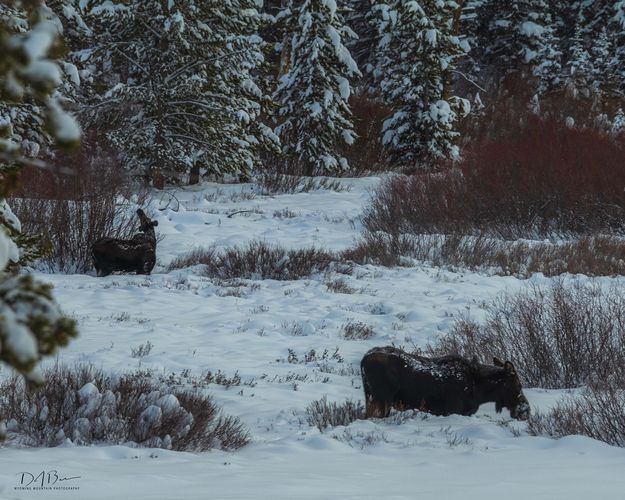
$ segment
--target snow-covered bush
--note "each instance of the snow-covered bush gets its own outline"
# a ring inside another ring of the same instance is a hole
[[[132,444],[143,447],[154,447],[183,451],[204,451],[214,448],[233,450],[244,446],[248,441],[247,431],[237,418],[223,415],[220,408],[211,397],[201,392],[191,392],[171,387],[153,377],[150,372],[137,372],[120,375],[110,375],[86,366],[63,367],[59,366],[45,372],[48,381],[44,388],[34,393],[27,392],[22,381],[17,378],[5,380],[0,386],[0,409],[9,421],[9,438],[24,445],[35,446],[56,446],[68,440],[77,445],[104,444]]]
[[[494,356],[512,361],[524,383],[532,387],[553,388],[573,388],[582,386],[596,380],[625,380],[625,329],[625,298],[620,288],[616,285],[604,288],[597,284],[568,283],[558,279],[549,287],[541,287],[534,285],[515,293],[504,293],[486,307],[486,320],[482,323],[477,323],[468,318],[462,318],[456,322],[451,332],[428,349],[429,353],[440,355],[455,353],[470,358],[476,356],[481,362],[490,362]]]
[[[354,401],[348,400],[342,403],[332,402],[328,402],[325,396],[322,399],[314,401],[307,406],[305,414],[307,423],[312,426],[316,426],[321,432],[325,429],[331,426],[346,426],[357,420],[362,420],[366,418],[365,409],[361,401]]]

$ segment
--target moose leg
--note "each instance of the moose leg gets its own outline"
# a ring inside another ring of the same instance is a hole
[[[382,410],[382,418],[385,418],[389,416],[390,414],[391,409],[393,406],[390,402],[386,401],[385,400]]]
[[[149,260],[150,261],[146,261],[143,265],[143,274],[145,274],[150,275],[151,271],[152,270],[154,266],[154,262]]]
[[[376,403],[371,395],[367,395],[366,400],[366,418],[373,418],[377,417],[379,410],[377,403]]]

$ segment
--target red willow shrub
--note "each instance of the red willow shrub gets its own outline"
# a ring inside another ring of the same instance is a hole
[[[536,117],[527,119],[525,124],[494,139],[478,142],[464,149],[462,161],[455,168],[436,174],[422,174],[410,177],[395,176],[386,180],[376,192],[364,217],[365,228],[371,231],[384,231],[390,234],[452,233],[493,235],[504,238],[574,236],[598,233],[620,234],[625,228],[625,145],[612,137],[591,129],[574,129],[554,120],[541,120]]]
[[[22,230],[28,235],[41,235],[43,244],[50,250],[38,264],[41,269],[65,272],[86,272],[92,268],[90,249],[91,243],[104,236],[124,238],[134,234],[139,226],[134,211],[146,201],[147,191],[139,186],[131,184],[114,154],[102,150],[92,151],[86,148],[74,155],[60,155],[49,162],[54,167],[62,167],[74,173],[64,173],[58,169],[44,170],[35,168],[25,169],[20,173],[18,188],[13,192],[9,204],[22,223]]]

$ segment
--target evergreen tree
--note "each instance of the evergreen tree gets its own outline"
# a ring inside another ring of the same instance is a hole
[[[44,383],[38,364],[41,357],[52,354],[58,346],[65,345],[76,333],[74,322],[62,316],[52,297],[50,286],[36,281],[28,274],[17,274],[14,265],[22,257],[19,246],[20,224],[5,200],[20,165],[38,164],[28,146],[24,149],[24,135],[16,133],[11,123],[20,113],[32,113],[33,116],[23,122],[33,124],[32,137],[44,137],[44,130],[62,146],[76,145],[79,138],[79,129],[75,121],[61,109],[56,90],[62,82],[61,72],[55,60],[60,54],[62,47],[62,29],[57,16],[39,0],[19,1],[4,2],[0,9],[0,109],[3,116],[0,128],[0,360],[22,374],[28,383],[36,385]],[[36,103],[41,111],[29,105],[21,109],[21,103]],[[0,435],[4,434],[4,424],[0,424]]]
[[[610,62],[610,67],[614,70],[618,84],[618,91],[625,92],[625,1],[621,0],[614,3],[612,12],[612,16],[609,25],[613,34],[615,50],[612,58]]]
[[[370,75],[373,68],[373,57],[378,40],[374,14],[372,8],[375,0],[346,0],[347,12],[345,19],[347,26],[354,31],[357,37],[352,37],[345,41],[347,47],[354,58],[358,66],[363,72],[364,76]]]
[[[549,3],[545,0],[514,0],[503,2],[499,0],[470,0],[475,14],[470,24],[470,31],[473,42],[472,47],[479,66],[492,85],[497,88],[505,78],[514,73],[524,80],[534,79],[533,90],[541,93],[560,84],[562,57]]]
[[[599,32],[609,24],[613,11],[614,0],[582,0],[572,3],[571,10],[576,11],[577,23],[581,31],[581,35],[586,42],[586,47],[589,47],[592,42],[596,37],[597,33]]]
[[[299,2],[291,2],[289,7],[281,13],[280,20],[285,24],[289,38],[287,71],[280,79],[274,98],[279,108],[279,116],[282,121],[276,130],[282,140],[284,151],[291,160],[303,166],[307,175],[324,174],[339,170],[345,170],[349,167],[346,158],[337,157],[336,146],[340,141],[351,146],[355,138],[348,101],[351,91],[350,78],[361,74],[343,42],[354,37],[353,32],[343,24],[343,20],[334,0],[303,0]]]
[[[616,135],[625,133],[625,113],[621,107],[617,111],[613,120],[611,129],[612,133]]]
[[[617,86],[617,72],[615,68],[617,61],[613,55],[613,48],[608,30],[605,25],[596,37],[590,48],[591,59],[592,63],[590,69],[590,77],[592,81],[593,87],[596,91],[609,95]]]
[[[573,44],[571,47],[566,70],[565,81],[565,85],[567,89],[573,97],[578,97],[578,95],[588,98],[594,90],[594,86],[592,80],[592,71],[593,69],[590,55],[584,47],[584,40],[582,37],[580,28],[578,25],[573,40]]]
[[[459,115],[468,113],[470,107],[468,101],[449,95],[452,71],[458,57],[468,50],[455,33],[455,15],[459,6],[455,2],[426,0],[421,2],[397,0],[389,4],[377,4],[376,9],[380,17],[380,43],[378,49],[378,73],[380,89],[387,103],[396,112],[385,122],[383,142],[389,147],[393,163],[404,166],[425,165],[434,158],[457,156],[458,151],[454,143],[459,134],[455,129],[455,123]]]
[[[89,61],[96,69],[96,84],[107,89],[100,93],[89,122],[93,126],[103,126],[109,139],[122,153],[128,167],[137,174],[146,176],[160,185],[164,179],[177,182],[186,175],[215,174],[246,175],[257,163],[260,149],[278,149],[277,137],[259,119],[267,97],[255,81],[254,73],[264,63],[263,42],[257,34],[260,18],[256,0],[192,0],[168,1],[136,0],[120,3],[99,0],[89,5],[89,17],[95,33],[95,46]]]

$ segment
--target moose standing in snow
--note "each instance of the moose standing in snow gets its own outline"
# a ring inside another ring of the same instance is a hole
[[[105,237],[98,240],[92,246],[91,252],[95,269],[98,277],[104,277],[115,271],[136,272],[136,274],[150,274],[155,264],[156,258],[156,239],[154,227],[158,225],[158,221],[154,221],[148,218],[142,209],[138,209],[137,214],[140,220],[140,233],[136,234],[129,240]]]
[[[529,417],[530,408],[514,366],[509,361],[503,362],[494,357],[494,365],[484,365],[457,355],[450,355],[438,358],[429,358],[408,353],[394,347],[378,347],[367,352],[362,360],[361,365],[367,412],[367,417],[387,417],[392,407],[400,410],[415,409],[438,415],[460,414],[469,415],[476,413],[480,405],[487,402],[495,402],[497,413],[506,407],[513,418],[524,420]]]

